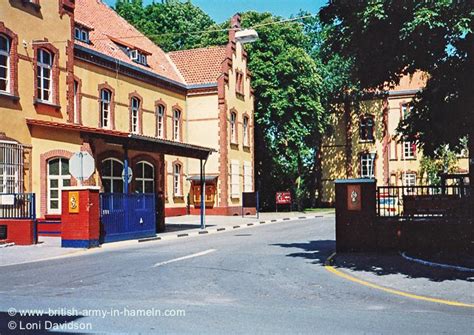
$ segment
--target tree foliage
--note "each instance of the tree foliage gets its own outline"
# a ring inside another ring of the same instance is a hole
[[[269,13],[246,12],[242,14],[242,27],[258,26],[259,39],[254,43],[245,45],[248,56],[248,66],[252,74],[252,85],[255,95],[255,164],[257,189],[261,191],[261,198],[265,208],[274,207],[275,191],[291,190],[296,198],[301,209],[312,191],[318,149],[328,121],[320,96],[325,90],[320,72],[323,62],[314,60],[318,57],[318,48],[313,45],[321,26],[314,22],[304,22],[319,27],[306,31],[302,22],[289,22],[273,24],[283,18],[273,16]],[[230,20],[217,25],[200,9],[189,2],[169,1],[144,6],[141,0],[117,0],[116,11],[166,51],[227,43],[227,33],[222,31],[230,27]],[[191,34],[190,31],[217,30],[212,33]],[[331,82],[329,72],[324,73],[327,83]]]
[[[220,36],[218,32],[214,33],[203,34],[199,32],[212,30],[220,28],[215,23],[206,13],[189,1],[169,0],[150,4],[145,6],[142,0],[117,0],[115,7],[116,11],[129,22],[167,52],[169,51],[199,47],[208,44],[210,40],[214,41]]]
[[[450,144],[453,148],[458,146],[460,137],[468,134],[474,127],[474,103],[470,75],[473,69],[472,55],[474,47],[473,27],[474,11],[471,1],[447,0],[428,1],[408,0],[403,1],[391,0],[351,1],[335,0],[321,10],[320,17],[329,29],[328,47],[335,53],[339,54],[351,63],[351,81],[359,83],[362,88],[368,89],[381,88],[398,83],[402,75],[411,74],[419,70],[429,74],[427,85],[423,91],[416,97],[413,111],[400,128],[407,138],[417,141],[427,154],[434,154],[435,149],[444,144]]]

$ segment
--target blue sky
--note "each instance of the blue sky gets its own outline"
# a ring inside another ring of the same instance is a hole
[[[214,19],[218,23],[223,22],[237,12],[242,12],[250,10],[254,10],[260,12],[268,11],[275,15],[284,17],[288,17],[293,14],[297,14],[302,9],[311,13],[317,13],[320,7],[326,4],[328,0],[192,0],[193,3],[202,9]],[[105,0],[106,3],[110,5],[114,5],[116,1],[114,0]],[[151,0],[144,0],[145,5],[153,1]],[[158,2],[161,0],[156,0],[154,1]]]

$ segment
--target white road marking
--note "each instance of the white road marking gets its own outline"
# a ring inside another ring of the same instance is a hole
[[[171,263],[179,261],[188,259],[205,255],[216,251],[216,249],[209,249],[207,250],[189,255],[181,257],[166,261],[157,263],[152,266],[153,267],[157,267]]]

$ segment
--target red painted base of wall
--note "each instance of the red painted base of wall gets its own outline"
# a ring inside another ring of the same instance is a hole
[[[7,225],[7,239],[9,242],[13,242],[18,245],[27,245],[36,244],[36,240],[34,234],[34,224],[35,224],[33,220],[18,220],[2,219],[0,221],[0,225]]]
[[[234,207],[220,207],[206,208],[205,212],[207,216],[208,215],[233,216],[238,216],[242,215],[242,210],[240,206],[236,206]],[[168,217],[187,215],[187,207],[180,207],[178,208],[165,208],[165,216]],[[256,215],[256,208],[244,208],[244,215]],[[200,208],[191,207],[190,212],[191,215],[200,215]]]
[[[61,237],[61,226],[60,215],[58,218],[60,219],[54,218],[56,217],[45,216],[45,218],[41,218],[37,220],[37,224],[38,236],[40,236]]]

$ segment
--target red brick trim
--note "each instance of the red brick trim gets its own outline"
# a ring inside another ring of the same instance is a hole
[[[132,98],[134,98],[138,99],[139,103],[138,116],[138,134],[143,134],[143,99],[141,95],[136,92],[138,91],[135,91],[131,93],[130,92],[128,97],[129,103],[129,132],[132,132]]]
[[[183,117],[184,119],[183,111],[182,107],[179,106],[179,104],[176,104],[172,106],[172,117],[173,121],[172,130],[173,137],[172,140],[175,140],[175,126],[174,128],[175,118],[174,111],[177,110],[181,111],[180,112],[179,125],[179,137],[178,142],[183,142]]]
[[[103,128],[101,124],[102,123],[101,108],[101,93],[102,89],[106,89],[106,90],[110,91],[111,95],[110,104],[110,117],[109,115],[110,120],[110,124],[109,128],[112,130],[115,130],[115,89],[106,82],[105,83],[99,84],[98,87],[98,99],[99,109],[98,107],[99,115],[99,121],[98,126],[99,128]]]
[[[52,75],[51,73],[52,84],[51,88],[53,92],[51,104],[55,105],[59,105],[59,76],[60,72],[59,65],[59,50],[45,38],[44,40],[37,40],[33,41],[34,59],[34,91],[33,102],[40,98],[37,97],[38,80],[37,77],[38,54],[40,49],[43,49],[51,53],[53,58],[52,67]]]
[[[72,19],[73,17],[75,5],[75,0],[58,0],[59,9],[59,13],[61,16],[61,17],[65,14],[69,15]],[[39,0],[34,0],[37,1]]]
[[[77,82],[77,105],[78,121],[80,121],[76,124],[82,125],[82,80],[78,77],[74,75],[71,75],[72,81],[72,86],[69,88],[68,86],[68,122],[73,123],[75,123],[74,116],[74,82]]]
[[[157,117],[158,119],[157,109],[159,105],[163,106],[164,107],[163,120],[163,134],[162,138],[165,139],[167,138],[167,105],[164,100],[160,98],[161,99],[156,100],[155,103],[155,120],[156,124],[155,131],[155,136],[158,137],[158,122]]]
[[[72,157],[73,153],[69,151],[61,149],[56,149],[44,153],[40,155],[40,181],[41,179],[40,188],[40,212],[41,216],[47,215],[47,164],[51,159],[62,158],[70,159]],[[75,185],[75,179],[71,176],[71,185]]]
[[[176,160],[172,162],[172,166],[173,170],[172,169],[173,186],[172,184],[173,190],[172,189],[173,194],[173,197],[184,197],[184,190],[183,179],[184,181],[183,174],[184,176],[183,169],[183,163],[178,159],[176,159]],[[176,165],[180,166],[180,194],[179,195],[175,194],[174,189],[174,178],[175,170],[174,170]]]
[[[15,96],[19,96],[18,89],[18,61],[19,57],[18,52],[18,36],[11,30],[6,27],[3,22],[0,21],[0,33],[8,37],[10,41],[10,81],[9,86],[10,84],[9,90],[10,94]]]

